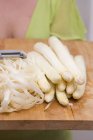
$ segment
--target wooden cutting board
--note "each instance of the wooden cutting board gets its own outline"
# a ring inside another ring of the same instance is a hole
[[[16,112],[8,114],[1,114],[0,117],[0,130],[31,130],[36,129],[34,130],[40,129],[38,130],[49,129],[78,129],[83,130],[87,129],[88,130],[92,130],[93,128],[93,43],[88,42],[76,41],[68,41],[64,42],[69,48],[73,55],[82,54],[84,57],[86,62],[87,70],[87,84],[85,94],[83,98],[78,101],[71,101],[73,102],[73,106],[65,107],[63,107],[56,101],[55,100],[47,111],[43,111],[46,105],[44,102],[42,105],[38,105],[28,110],[24,110],[19,112]],[[12,39],[14,40],[9,39],[7,40],[0,40],[0,49],[15,49],[24,50],[27,52],[32,50],[32,46],[38,41],[41,41],[39,40],[20,40]],[[40,40],[42,41],[47,43],[47,41]]]

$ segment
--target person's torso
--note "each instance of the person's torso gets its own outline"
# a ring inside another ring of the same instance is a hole
[[[21,38],[40,39],[47,38],[51,35],[56,35],[56,36],[61,38],[62,39],[80,39],[84,38],[85,30],[85,28],[80,17],[76,8],[75,1],[76,0],[26,0],[0,0],[0,39],[3,38]]]
[[[32,15],[35,9],[35,7],[37,4],[37,0],[10,0],[9,1],[5,0],[1,0],[0,3],[0,38],[12,38],[10,37],[24,38],[25,34],[27,31],[27,30],[29,23],[31,20]]]

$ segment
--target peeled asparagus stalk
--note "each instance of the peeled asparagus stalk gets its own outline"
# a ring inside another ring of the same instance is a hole
[[[75,61],[77,65],[81,71],[83,76],[85,79],[85,83],[82,85],[77,85],[77,89],[73,94],[73,98],[75,99],[79,99],[84,95],[86,84],[86,69],[85,62],[83,56],[79,55],[75,57]]]
[[[60,83],[58,83],[57,87],[59,91],[64,91],[66,88],[66,82],[62,79]]]
[[[73,94],[73,93],[76,89],[77,86],[76,85],[75,81],[71,81],[73,82],[67,83],[67,85],[66,90],[67,94]]]
[[[38,65],[41,70],[41,71],[45,72],[44,73],[51,82],[55,84],[59,83],[61,81],[61,77],[59,73],[46,61],[48,60],[43,59],[45,58],[38,53],[33,51],[29,54],[31,59],[35,59],[34,60],[37,65],[37,67]]]
[[[48,92],[51,88],[51,86],[44,74],[40,69],[35,62],[32,61],[34,60],[29,60],[29,58],[28,56],[26,61],[29,63],[29,66],[26,66],[25,71],[25,72],[29,73],[29,77],[30,77],[36,82],[37,82],[40,88],[43,92]]]
[[[82,84],[85,82],[84,79],[84,78],[81,73],[74,61],[73,58],[72,58],[70,53],[68,49],[65,45],[63,45],[61,41],[56,38],[57,37],[51,36],[53,37],[50,37],[48,41],[50,46],[51,46],[51,47],[55,52],[62,64],[64,64],[67,68],[73,75],[76,82],[81,85]]]
[[[25,69],[25,73],[26,71],[29,75],[29,77],[33,79],[34,82],[35,80],[36,84],[37,82],[40,88],[43,92],[48,92],[51,88],[51,86],[44,74],[36,64],[30,61],[29,64],[30,64],[29,68],[28,65]],[[32,90],[32,92],[33,92],[33,91]]]
[[[55,87],[51,82],[51,90],[49,92],[45,93],[45,100],[48,104],[49,103],[54,99],[55,95]]]
[[[40,88],[43,92],[49,92],[51,88],[51,85],[48,81],[44,74],[36,64],[33,64],[34,69],[34,73],[36,73],[36,80]]]
[[[61,105],[66,106],[69,104],[69,101],[66,95],[65,91],[61,92],[56,88],[56,95],[57,99]]]
[[[44,93],[45,91],[45,93],[50,91],[51,87],[50,83],[49,83],[44,74],[40,71],[39,70],[37,77],[37,81],[40,88]]]
[[[45,44],[40,42],[40,43],[35,44],[34,49],[34,50],[38,52],[46,58],[50,64],[54,67],[57,72],[58,70],[58,73],[60,73],[62,77],[65,81],[70,82],[73,78],[73,77],[70,71],[66,69],[66,67],[62,64],[61,63],[58,59],[56,55],[55,54],[52,49]]]

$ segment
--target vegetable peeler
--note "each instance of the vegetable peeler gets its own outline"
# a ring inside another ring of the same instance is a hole
[[[18,58],[17,57],[24,59],[27,57],[26,53],[24,51],[16,50],[0,50],[0,59],[7,58],[12,58],[10,57],[14,58]]]

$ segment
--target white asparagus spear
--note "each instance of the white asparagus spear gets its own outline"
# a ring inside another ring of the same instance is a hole
[[[43,92],[49,92],[51,88],[51,86],[44,74],[36,64],[35,66],[35,70],[37,75],[36,80],[37,78],[37,82],[40,88]]]
[[[44,100],[48,103],[49,103],[54,99],[55,95],[55,87],[51,82],[51,90],[49,92],[45,93],[45,99]]]
[[[48,41],[50,46],[51,46],[51,47],[55,52],[62,64],[64,64],[67,68],[73,75],[75,79],[76,82],[81,85],[82,84],[85,82],[84,79],[84,78],[81,73],[74,61],[73,58],[72,58],[70,53],[67,47],[64,45],[62,43],[59,39],[53,36],[51,37],[50,37]]]
[[[25,70],[27,73],[29,73],[29,77],[33,78],[33,80],[38,83],[39,86],[40,88],[43,92],[48,92],[51,89],[51,86],[44,74],[40,69],[37,64],[37,66],[35,62],[33,62],[33,60],[31,61],[28,60],[29,66],[26,67]],[[28,58],[27,58],[28,59]]]
[[[62,79],[60,83],[58,83],[57,87],[59,91],[64,91],[66,88],[66,82]]]
[[[65,91],[61,92],[56,88],[56,96],[58,101],[61,105],[66,106],[69,104],[69,101],[66,95]]]
[[[62,64],[61,63],[58,59],[56,55],[50,47],[49,48],[46,44],[39,42],[41,43],[36,43],[34,46],[34,50],[38,52],[46,58],[49,62],[58,72],[59,73],[61,74],[63,79],[68,82],[70,82],[73,78],[73,77],[70,71],[66,69],[66,67]]]
[[[32,60],[33,58],[35,62],[44,73],[50,81],[54,83],[55,84],[59,83],[61,80],[62,79],[59,73],[50,65],[46,59],[43,59],[45,58],[38,53],[33,51],[29,54],[31,56],[29,56]]]
[[[74,80],[72,82],[68,83],[67,84],[66,90],[67,94],[73,94],[73,93],[76,89],[77,85],[76,87],[76,84]]]
[[[84,95],[86,84],[86,69],[85,62],[83,56],[79,55],[75,57],[75,61],[77,65],[80,69],[84,78],[85,78],[85,83],[82,85],[77,85],[77,89],[73,94],[73,98],[75,99],[79,99]]]
[[[51,85],[50,84],[43,73],[40,71],[39,70],[37,77],[37,81],[39,86],[43,92],[49,92],[51,88]]]

